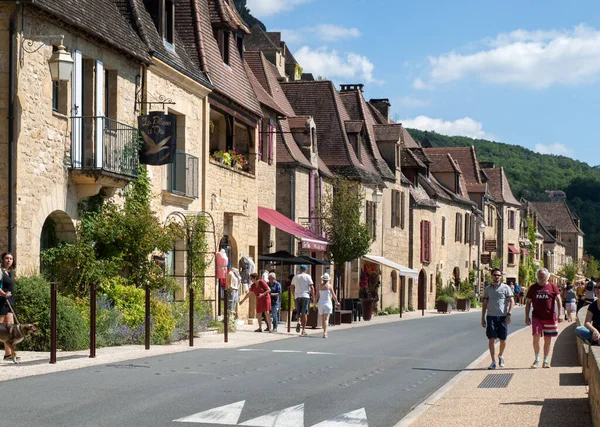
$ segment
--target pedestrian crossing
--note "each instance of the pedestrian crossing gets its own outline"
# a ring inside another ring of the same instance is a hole
[[[264,349],[246,348],[242,348],[237,350],[240,352],[262,352],[285,353],[294,353],[312,355],[337,355],[337,353],[325,352],[312,351],[292,350],[284,350],[274,349],[272,350]]]
[[[173,420],[173,422],[201,424],[222,425],[235,425],[253,427],[304,427],[304,403],[289,407],[276,411],[239,423],[240,418],[246,402],[245,400],[214,408],[181,418]],[[365,408],[361,408],[356,410],[341,414],[313,425],[310,427],[345,427],[349,426],[358,427],[368,427],[367,417]]]

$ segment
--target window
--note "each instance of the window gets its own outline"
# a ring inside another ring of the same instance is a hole
[[[422,220],[421,223],[421,262],[426,263],[431,262],[431,225],[430,221],[426,221]]]
[[[456,213],[455,234],[455,242],[462,242],[462,214],[458,213]]]
[[[487,207],[487,225],[491,227],[492,225],[493,227],[493,211],[491,206],[489,204]]]
[[[400,146],[396,145],[395,150],[395,160],[396,168],[399,169],[401,168],[401,156],[400,158],[401,153]]]
[[[442,221],[441,238],[441,244],[442,246],[445,245],[446,231],[446,218],[444,217],[442,217]]]
[[[243,35],[238,34],[236,37],[236,42],[238,50],[242,59],[244,58],[244,50],[245,52],[244,46]]]
[[[171,44],[174,44],[174,0],[165,0],[164,29],[163,34],[162,34],[165,41]]]
[[[356,133],[353,133],[348,135],[349,140],[356,155],[359,161],[362,163],[361,154],[361,139],[360,134]]]
[[[391,226],[392,228],[397,227],[404,227],[402,215],[403,201],[403,193],[396,190],[392,190],[392,205]]]
[[[391,228],[395,228],[397,223],[397,195],[397,191],[396,190],[392,190],[391,197]]]
[[[117,70],[105,70],[105,75],[104,82],[105,86],[104,103],[104,116],[116,120],[117,118]]]
[[[469,243],[470,239],[470,214],[468,214],[466,213],[464,217],[465,221],[464,222],[464,243],[467,244]]]
[[[515,255],[510,251],[508,251],[508,265],[514,265],[515,263]]]
[[[172,45],[174,42],[174,18],[175,14],[174,5],[174,0],[144,0],[144,5],[154,24],[157,31],[164,41]]]
[[[508,228],[511,229],[516,229],[516,212],[513,210],[508,210]]]
[[[373,240],[377,239],[376,230],[376,207],[375,203],[371,201],[366,201],[366,223],[370,234]]]
[[[228,65],[230,64],[230,31],[219,28],[213,28],[213,34],[216,40],[224,63]]]

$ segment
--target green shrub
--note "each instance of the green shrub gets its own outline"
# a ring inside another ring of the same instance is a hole
[[[176,325],[176,320],[174,316],[169,303],[165,301],[155,298],[151,298],[152,333],[152,344],[165,344],[169,342]]]
[[[123,315],[124,323],[131,328],[135,328],[145,322],[145,291],[136,287],[127,285],[127,279],[119,276],[115,276],[102,282],[99,288],[99,292],[106,295],[113,305],[113,307]]]
[[[293,311],[295,307],[295,302],[293,296],[292,297],[290,301],[291,301],[291,309],[289,309],[288,304],[288,298],[289,290],[287,290],[281,293],[281,310],[284,311]]]
[[[455,291],[454,287],[450,285],[450,286],[443,287],[439,292],[436,301],[438,301],[451,304],[454,308],[455,304]]]
[[[188,338],[189,320],[189,293],[185,301],[171,303],[171,309],[175,322],[175,327],[172,332],[170,339],[170,341],[176,341]],[[194,304],[194,335],[207,328],[209,323],[212,319],[212,314],[211,303],[203,301],[196,297]]]
[[[400,308],[396,307],[396,308],[389,306],[385,308],[377,313],[377,315],[384,315],[399,314],[400,312]]]
[[[20,350],[45,351],[50,351],[50,284],[40,276],[17,278],[15,286],[15,306],[20,323],[32,323],[37,324],[39,335],[35,337],[29,337],[19,344]],[[59,294],[57,300],[57,347],[65,351],[79,350],[89,348],[89,330],[87,326],[89,322],[82,314],[76,302]]]

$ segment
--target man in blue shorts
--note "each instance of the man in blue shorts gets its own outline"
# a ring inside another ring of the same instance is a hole
[[[510,286],[502,282],[502,273],[500,269],[495,268],[491,270],[493,283],[485,288],[481,323],[483,328],[486,328],[486,334],[489,341],[489,349],[492,361],[488,369],[492,370],[496,369],[495,346],[496,339],[500,340],[498,356],[500,367],[504,367],[505,363],[503,355],[505,349],[511,313],[514,303],[513,293]]]

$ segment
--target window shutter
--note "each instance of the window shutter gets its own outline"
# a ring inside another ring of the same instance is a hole
[[[103,139],[105,122],[104,115],[104,70],[103,63],[97,60],[95,70],[95,117],[96,115],[95,124],[95,167],[102,170],[103,164],[103,153],[104,149],[103,144]]]
[[[268,150],[268,164],[271,165],[273,164],[274,156],[274,141],[275,127],[271,122],[269,125],[269,138],[268,145],[269,143]]]
[[[263,154],[263,123],[262,119],[259,119],[258,124],[258,157],[259,161],[262,160]]]
[[[400,193],[400,206],[399,213],[400,217],[399,220],[401,229],[405,229],[405,201],[404,192]]]
[[[425,221],[422,220],[420,224],[421,238],[421,262],[425,262]]]
[[[83,146],[82,141],[82,121],[81,117],[83,112],[82,100],[83,102],[82,79],[82,53],[74,49],[73,54],[74,65],[71,79],[72,87],[72,109],[71,114],[74,118],[72,122],[72,149],[71,158],[73,167],[78,168],[82,167],[82,150]]]
[[[397,208],[396,204],[397,198],[397,191],[393,190],[392,191],[392,196],[391,205],[392,209],[391,220],[391,226],[392,228],[396,227],[396,212]]]
[[[428,220],[425,223],[425,241],[426,245],[425,254],[425,258],[427,262],[431,262],[431,224]]]

